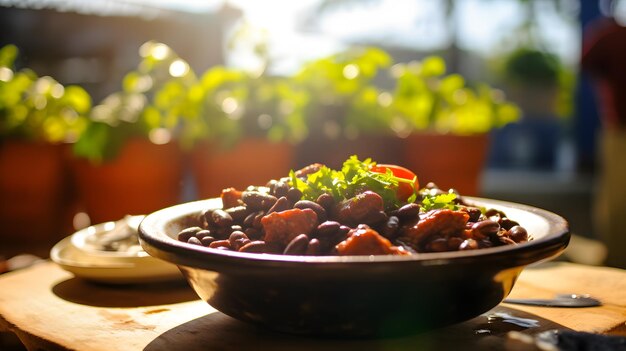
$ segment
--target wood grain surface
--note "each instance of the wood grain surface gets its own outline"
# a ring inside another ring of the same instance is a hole
[[[539,298],[550,297],[557,293],[587,293],[599,298],[604,304],[600,307],[571,309],[521,306],[503,304],[472,320],[439,330],[408,337],[378,340],[353,340],[313,339],[271,332],[235,320],[215,310],[197,297],[185,282],[119,286],[99,285],[79,279],[49,261],[30,268],[0,276],[0,331],[14,332],[29,350],[281,350],[358,350],[423,349],[427,350],[454,349],[534,350],[535,346],[522,343],[510,337],[510,331],[531,335],[554,329],[568,329],[598,333],[623,334],[626,330],[626,271],[602,267],[595,267],[564,263],[549,263],[525,269],[511,293],[511,297],[524,298]],[[489,316],[509,316],[531,321],[529,325],[489,321]]]

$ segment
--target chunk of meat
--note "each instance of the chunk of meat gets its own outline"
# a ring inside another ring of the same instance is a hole
[[[223,205],[223,209],[231,208],[234,207],[239,206],[243,204],[242,197],[242,191],[237,190],[231,187],[232,188],[227,188],[222,190],[221,197]]]
[[[276,243],[285,246],[293,239],[300,234],[310,234],[317,225],[317,214],[312,209],[291,209],[280,212],[273,212],[261,218],[261,223],[265,232],[265,241],[268,243]]]
[[[403,227],[399,236],[399,240],[416,250],[421,251],[422,244],[431,236],[436,235],[443,237],[462,234],[468,221],[469,217],[468,213],[463,211],[454,211],[447,209],[441,209],[439,210],[432,210],[428,212],[418,221],[415,224]]]
[[[378,255],[401,254],[408,254],[408,252],[400,248],[393,246],[391,242],[372,229],[367,227],[361,227],[351,230],[348,238],[335,246],[338,255]]]
[[[375,215],[384,210],[384,205],[382,197],[376,193],[371,191],[365,191],[336,205],[335,214],[337,221],[354,225],[363,223],[367,224],[371,224],[369,220],[372,218],[377,218]]]

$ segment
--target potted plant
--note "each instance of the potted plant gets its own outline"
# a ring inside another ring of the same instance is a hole
[[[135,71],[130,72],[124,77],[122,91],[113,93],[92,109],[88,126],[74,146],[75,160],[73,169],[83,207],[93,223],[118,219],[129,214],[144,214],[179,202],[182,190],[183,168],[183,157],[178,145],[177,136],[181,118],[173,108],[177,99],[184,99],[187,95],[187,87],[195,82],[195,76],[189,65],[164,44],[155,42],[147,42],[139,49],[142,60]]]
[[[498,73],[502,84],[507,90],[512,101],[517,102],[524,112],[523,118],[493,134],[494,139],[501,147],[493,150],[490,159],[493,166],[503,168],[515,168],[520,167],[540,169],[552,169],[556,166],[557,152],[562,141],[565,118],[571,114],[573,107],[573,95],[575,80],[574,72],[566,68],[557,56],[530,43],[511,51],[500,60]]]
[[[203,76],[200,83],[203,93],[201,117],[196,119],[185,128],[197,131],[205,129],[206,133],[194,146],[191,160],[198,198],[217,196],[223,188],[233,186],[240,189],[252,184],[263,185],[269,179],[275,178],[294,167],[294,144],[298,143],[306,134],[303,107],[307,97],[289,78],[267,75],[266,73],[256,74],[236,69],[230,69],[219,66],[207,71]]]
[[[0,49],[0,199],[0,222],[3,228],[0,241],[23,242],[27,240],[50,242],[59,238],[63,232],[71,228],[71,217],[68,210],[71,198],[64,160],[65,151],[68,144],[76,139],[86,125],[86,116],[91,106],[91,98],[82,88],[75,86],[63,86],[51,77],[38,77],[35,72],[27,69],[17,71],[13,64],[19,52],[15,46],[9,45]]]
[[[391,102],[391,95],[378,87],[374,82],[392,63],[391,57],[382,49],[370,48],[354,48],[307,63],[292,79],[307,92],[309,99],[306,107],[307,121],[310,130],[309,137],[298,147],[298,160],[301,166],[314,162],[321,162],[334,167],[340,167],[343,161],[351,155],[355,154],[363,158],[370,157],[386,162],[400,162],[400,153],[398,140],[389,128],[391,117],[389,106]]]
[[[478,192],[479,179],[487,157],[490,131],[519,119],[519,111],[516,106],[506,101],[502,92],[483,84],[468,86],[460,74],[446,74],[445,62],[441,57],[431,56],[420,62],[413,62],[394,66],[392,73],[396,81],[391,106],[394,115],[391,126],[398,135],[404,138],[404,164],[417,173],[419,177],[425,181],[432,181],[442,188],[454,188],[463,194],[475,196]]]

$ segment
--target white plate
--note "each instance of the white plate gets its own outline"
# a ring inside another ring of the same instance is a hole
[[[182,279],[183,277],[176,265],[164,261],[153,257],[142,251],[128,253],[103,251],[87,250],[79,248],[74,244],[83,242],[86,235],[93,234],[110,229],[112,221],[83,229],[62,240],[53,247],[50,253],[50,258],[64,269],[72,273],[78,277],[93,281],[118,284],[136,283],[157,282]]]

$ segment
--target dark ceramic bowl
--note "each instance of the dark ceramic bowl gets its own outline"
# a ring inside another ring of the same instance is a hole
[[[200,297],[221,312],[240,320],[264,326],[271,329],[290,333],[342,337],[377,337],[414,333],[471,319],[495,307],[508,295],[524,266],[557,256],[569,243],[568,223],[560,216],[534,207],[499,201],[475,198],[465,198],[475,204],[504,211],[512,219],[517,221],[527,229],[533,240],[522,244],[459,252],[431,253],[409,256],[295,256],[243,253],[206,248],[178,241],[174,238],[181,229],[197,224],[197,217],[203,209],[222,206],[219,199],[186,203],[157,211],[147,216],[140,225],[140,240],[143,247],[149,254],[177,265]]]

